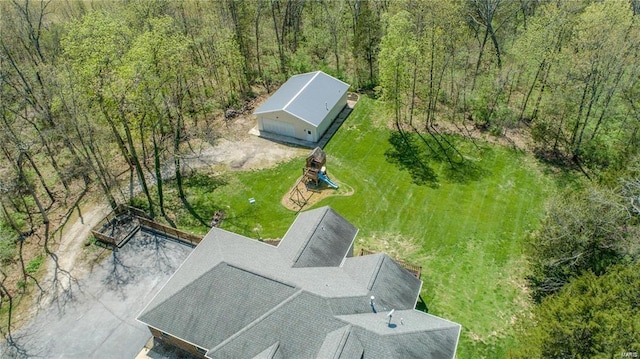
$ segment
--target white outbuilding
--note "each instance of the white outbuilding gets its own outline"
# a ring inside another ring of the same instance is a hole
[[[257,127],[259,131],[279,135],[286,136],[310,142],[317,142],[330,126],[347,103],[347,90],[351,86],[321,71],[316,71],[292,76],[268,99],[254,112],[257,120]]]

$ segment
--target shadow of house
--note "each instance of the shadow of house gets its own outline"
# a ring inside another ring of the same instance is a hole
[[[353,242],[359,230],[328,206],[300,213],[277,247],[216,228],[211,230],[180,268],[140,314],[138,320],[148,326],[155,338],[203,358],[308,358],[312,357],[355,358],[454,358],[461,325],[414,309],[423,283],[384,253],[353,257]]]

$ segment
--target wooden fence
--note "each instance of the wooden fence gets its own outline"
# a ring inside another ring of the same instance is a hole
[[[195,246],[201,241],[203,237],[189,233],[152,221],[148,215],[143,210],[125,205],[119,205],[103,218],[91,231],[95,239],[103,243],[116,247],[121,247],[125,243],[140,229],[147,230],[190,245]],[[118,239],[101,232],[113,221],[117,221],[117,217],[125,213],[138,221],[139,225],[135,226],[130,233],[122,239]]]
[[[422,266],[415,264],[414,264],[400,260],[394,258],[394,261],[414,275],[416,278],[420,279],[422,268]],[[376,254],[377,252],[372,251],[362,248],[361,248],[359,256],[367,255]]]
[[[139,222],[142,229],[150,231],[155,232],[164,236],[195,246],[200,243],[203,238],[204,237],[182,231],[175,228],[158,223],[148,219],[142,218],[137,218]]]
[[[114,238],[110,236],[101,233],[95,230],[91,230],[92,234],[94,238],[100,242],[104,243],[108,245],[114,246],[114,247],[118,245],[117,240]]]
[[[140,209],[126,205],[120,204],[114,209],[115,214],[118,215],[125,213],[127,213],[135,217],[142,218],[151,219],[151,218],[147,213]]]

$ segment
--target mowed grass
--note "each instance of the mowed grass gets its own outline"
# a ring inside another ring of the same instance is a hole
[[[373,101],[362,98],[352,115],[326,148],[329,171],[356,190],[352,197],[330,197],[317,205],[330,205],[360,228],[358,245],[399,255],[405,260],[423,265],[423,289],[421,294],[431,313],[459,323],[463,326],[458,352],[460,358],[503,357],[511,344],[512,323],[527,307],[524,279],[525,265],[523,247],[530,233],[537,228],[544,211],[544,203],[553,183],[543,175],[532,158],[508,149],[481,144],[479,149],[469,143],[459,143],[460,148],[481,174],[467,180],[449,181],[444,173],[448,163],[431,163],[438,177],[435,186],[413,185],[410,174],[385,160],[385,153],[389,148],[389,130],[373,126],[372,119],[380,112]]]
[[[478,147],[460,140],[457,145],[476,170],[473,177],[449,179],[446,162],[433,162],[429,164],[437,176],[436,180],[425,185],[416,185],[408,172],[389,162],[385,153],[391,148],[389,128],[378,125],[381,112],[375,101],[362,96],[354,111],[326,147],[328,174],[342,186],[353,189],[353,195],[326,198],[314,206],[330,205],[360,229],[355,246],[386,252],[396,258],[422,265],[424,282],[421,295],[427,305],[429,313],[460,323],[463,328],[458,349],[458,358],[504,357],[512,345],[513,321],[529,307],[523,279],[526,267],[522,250],[529,234],[536,229],[543,214],[544,202],[554,183],[544,176],[533,159],[526,155],[508,149],[482,144]],[[224,209],[229,217],[222,223],[222,228],[254,238],[277,238],[283,236],[295,217],[295,213],[282,206],[280,202],[301,174],[304,158],[298,158],[268,170],[248,172],[232,172],[219,177],[215,183],[202,187],[189,187],[190,199],[199,212],[210,213],[217,209]],[[256,204],[250,204],[248,198],[255,198]]]

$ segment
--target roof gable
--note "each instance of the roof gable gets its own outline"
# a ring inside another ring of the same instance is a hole
[[[171,335],[204,348],[210,348],[222,342],[295,293],[296,289],[288,285],[227,264],[221,263],[185,286],[181,290],[149,310],[142,313],[139,319],[151,326],[163,330]]]
[[[343,358],[347,359],[352,358],[361,358],[363,353],[363,348],[355,335],[352,335],[351,326],[345,326],[332,332],[328,333],[316,357],[319,358],[325,358],[338,359]]]
[[[329,207],[322,207],[313,210],[301,213],[296,219],[281,241],[278,250],[292,262],[292,266],[297,268],[306,267],[338,267],[349,253],[358,229]]]
[[[366,283],[367,288],[375,295],[376,299],[375,304],[378,310],[383,310],[380,308],[407,309],[411,309],[415,307],[416,300],[419,294],[421,288],[422,282],[384,253],[370,255],[347,258],[343,266],[344,270],[357,282]]]
[[[382,257],[378,270],[373,273],[372,282],[371,280],[369,289],[379,297],[381,305],[396,306],[396,309],[414,309],[417,298],[419,294],[422,282],[385,254]]]
[[[254,114],[264,113],[286,109],[288,104],[299,95],[319,71],[316,71],[292,76],[260,106],[254,111]]]
[[[214,359],[238,358],[255,356],[254,348],[264,348],[276,341],[280,343],[278,350],[284,358],[314,358],[320,349],[327,334],[343,326],[342,322],[336,319],[330,312],[323,310],[326,306],[321,297],[305,292],[299,292],[287,301],[252,324],[239,333],[208,352],[207,357]]]
[[[425,313],[414,310],[395,310],[390,321],[387,312],[353,315],[337,316],[347,324],[350,324],[353,332],[363,347],[365,354],[364,358],[419,358],[448,359],[454,357],[461,328],[459,324]]]
[[[253,357],[253,359],[282,359],[281,351],[280,353],[278,350],[279,346],[279,342],[276,342],[276,343],[264,350],[264,351]]]
[[[321,71],[317,71],[303,74],[295,75],[290,78],[257,109],[254,112],[255,115],[277,111],[286,111],[299,118],[313,125],[318,126],[333,107],[342,97],[347,92],[349,85]]]

